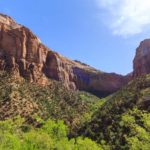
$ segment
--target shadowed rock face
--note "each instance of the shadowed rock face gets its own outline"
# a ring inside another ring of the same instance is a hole
[[[112,73],[112,74],[101,72],[85,64],[75,61],[70,60],[53,51],[42,44],[38,37],[33,34],[29,29],[23,26],[18,24],[12,19],[6,15],[0,14],[0,70],[8,70],[14,72],[18,72],[20,76],[21,76],[27,79],[31,82],[36,82],[40,84],[48,84],[48,78],[54,79],[60,81],[69,89],[77,90],[75,89],[84,90],[93,93],[99,96],[104,96],[116,91],[128,82],[130,78],[119,75]]]
[[[133,62],[133,66],[134,70],[133,75],[134,77],[138,77],[142,75],[150,73],[150,39],[145,39],[147,40],[142,41],[136,51],[136,55]]]

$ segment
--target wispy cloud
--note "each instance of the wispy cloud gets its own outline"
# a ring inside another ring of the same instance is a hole
[[[112,30],[113,34],[119,35],[122,36],[129,36],[141,33],[145,30],[150,29],[150,0],[96,0],[99,7],[104,13],[105,18],[103,18],[108,24],[108,25]]]

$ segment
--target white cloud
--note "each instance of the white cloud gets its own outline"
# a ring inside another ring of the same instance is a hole
[[[102,11],[103,11],[105,15],[105,18],[102,18],[107,22],[109,26],[112,30],[114,34],[124,36],[129,36],[141,33],[145,30],[150,29],[150,0],[96,0],[99,7],[100,7],[102,13]]]

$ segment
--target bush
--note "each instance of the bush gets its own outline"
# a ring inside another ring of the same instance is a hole
[[[13,120],[0,121],[0,150],[93,150],[101,150],[101,147],[98,145],[93,141],[87,138],[83,139],[84,138],[79,137],[76,139],[71,139],[69,140],[67,136],[68,132],[68,128],[67,127],[63,122],[64,121],[57,121],[57,122],[50,120],[43,122],[43,126],[39,128],[35,128],[30,126],[30,130],[22,130],[22,126],[26,126],[29,127],[23,121],[23,119],[19,118],[15,119],[17,120],[11,121]]]

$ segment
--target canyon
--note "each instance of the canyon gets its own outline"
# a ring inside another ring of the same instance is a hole
[[[144,74],[150,73],[150,40],[148,39],[143,41],[137,49],[135,57],[133,63],[133,69],[134,67],[133,73],[129,73],[129,74],[125,76],[114,73],[108,73],[100,71],[90,66],[79,61],[74,61],[67,58],[50,49],[43,44],[37,36],[33,34],[31,30],[24,26],[17,23],[10,17],[4,14],[0,14],[0,70],[6,70],[12,73],[17,74],[22,77],[26,79],[30,82],[34,82],[43,85],[49,84],[49,79],[53,79],[63,83],[62,84],[68,89],[75,90],[80,90],[89,92],[94,94],[100,97],[106,96],[118,90],[125,85],[132,79],[140,76]]]

